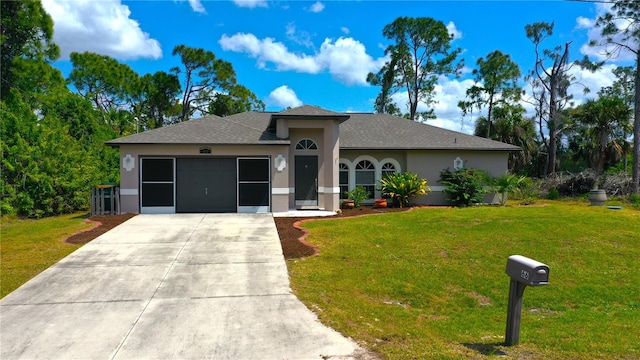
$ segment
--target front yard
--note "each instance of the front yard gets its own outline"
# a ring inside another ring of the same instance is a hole
[[[640,256],[640,211],[631,209],[617,210],[588,206],[583,202],[548,202],[542,206],[516,207],[436,208],[357,218],[308,222],[302,225],[312,231],[306,240],[319,247],[320,256],[287,261],[294,291],[328,325],[390,359],[458,358],[478,358],[494,355],[530,359],[575,359],[640,358],[640,279],[638,275],[638,260]],[[550,265],[550,286],[526,288],[523,304],[520,346],[504,347],[509,281],[505,268],[507,257],[518,253]]]

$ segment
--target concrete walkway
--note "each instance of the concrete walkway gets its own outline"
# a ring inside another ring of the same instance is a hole
[[[229,214],[182,214],[178,215],[139,215],[87,244],[0,301],[0,359],[218,359],[348,359],[361,351],[356,344],[318,322],[317,317],[291,294],[287,271],[273,218],[270,214],[249,215]]]

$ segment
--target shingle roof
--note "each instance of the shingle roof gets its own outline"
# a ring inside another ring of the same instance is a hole
[[[342,113],[335,112],[321,108],[317,106],[307,105],[303,105],[298,107],[286,110],[275,114],[276,115],[285,115],[292,116],[290,115],[299,116],[343,116],[346,114]]]
[[[452,149],[517,151],[521,149],[516,146],[454,131],[385,114],[359,113],[351,113],[350,119],[340,125],[340,149],[424,149],[441,150]]]
[[[278,139],[274,133],[267,130],[270,119],[269,114],[253,112],[240,114],[223,118],[213,115],[176,124],[113,140],[107,142],[108,145],[118,146],[124,144],[209,144],[232,145],[253,145],[290,144],[288,139]]]
[[[208,144],[231,145],[286,145],[291,143],[288,139],[278,139],[269,125],[273,117],[280,117],[323,118],[340,120],[340,149],[418,149],[445,150],[449,149],[470,150],[518,151],[519,147],[479,137],[469,135],[385,114],[361,113],[337,113],[313,106],[306,105],[279,113],[267,112],[246,112],[222,118],[215,116],[209,116],[109,141],[107,144],[114,146],[125,144]]]

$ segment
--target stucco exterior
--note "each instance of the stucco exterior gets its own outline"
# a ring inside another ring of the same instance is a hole
[[[439,180],[441,170],[461,167],[483,169],[494,177],[507,173],[508,155],[510,151],[518,151],[517,147],[421,124],[383,114],[343,114],[309,106],[304,106],[279,113],[243,113],[224,118],[211,116],[107,142],[120,148],[121,198],[121,211],[134,213],[145,212],[189,212],[189,208],[178,206],[188,201],[183,197],[198,198],[198,192],[204,191],[205,201],[215,201],[217,187],[199,181],[204,177],[229,177],[232,187],[222,187],[220,197],[237,197],[236,205],[227,211],[283,212],[292,209],[311,209],[338,210],[344,191],[363,185],[372,192],[369,202],[381,196],[377,183],[388,172],[412,172],[427,180],[432,192],[427,196],[416,199],[416,204],[447,205]],[[152,171],[154,164],[167,163],[174,176],[159,187],[143,173]],[[174,198],[171,206],[159,206],[143,199],[155,196],[160,189],[166,189],[164,200],[171,192]],[[258,181],[244,180],[243,176],[255,176],[253,167],[259,167],[261,176],[266,177],[265,164],[268,164],[268,179]],[[243,192],[261,200],[259,204],[247,206]],[[218,172],[217,163],[231,164],[235,162]],[[210,169],[203,172],[195,171],[196,165]],[[486,201],[494,202],[493,196],[487,196]]]

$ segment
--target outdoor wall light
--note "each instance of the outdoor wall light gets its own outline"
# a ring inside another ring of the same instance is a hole
[[[286,161],[285,157],[281,154],[278,154],[278,155],[275,159],[274,165],[278,172],[282,172],[286,167]]]
[[[464,161],[459,157],[457,157],[453,162],[453,167],[455,170],[459,170],[463,168],[464,166]]]
[[[128,172],[130,172],[135,166],[135,159],[130,155],[132,154],[126,154],[124,158],[122,160],[123,164],[123,168]]]

